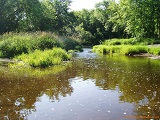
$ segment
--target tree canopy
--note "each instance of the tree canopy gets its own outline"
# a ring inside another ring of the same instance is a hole
[[[159,15],[160,7],[160,0],[120,0],[118,3],[113,0],[105,0],[95,5],[95,9],[89,10],[85,9],[78,11],[70,11],[71,0],[0,0],[0,34],[7,32],[14,31],[18,32],[22,31],[26,32],[31,31],[49,31],[54,32],[61,35],[73,36],[78,38],[88,44],[98,44],[100,40],[114,38],[126,38],[130,37],[145,38],[156,38],[154,39],[160,38],[160,13]]]

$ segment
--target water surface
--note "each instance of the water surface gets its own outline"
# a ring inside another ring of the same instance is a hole
[[[73,61],[62,66],[58,66],[45,69],[32,70],[17,68],[16,69],[3,66],[0,67],[0,119],[13,120],[21,119],[24,120],[126,120],[130,119],[132,120],[151,119],[158,120],[160,116],[160,61],[156,60],[152,60],[145,58],[135,58],[120,56],[99,56],[90,52],[90,49],[84,49],[84,53],[77,53],[76,57]]]

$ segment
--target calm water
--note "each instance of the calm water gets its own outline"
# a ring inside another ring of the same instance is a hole
[[[78,53],[74,60],[62,66],[58,66],[46,69],[39,69],[33,70],[20,68],[7,68],[6,65],[0,67],[0,119],[9,120],[143,120],[156,120],[160,119],[160,61],[156,60],[152,60],[145,58],[137,58],[114,56],[98,56],[88,51],[91,49],[85,49],[83,53]]]

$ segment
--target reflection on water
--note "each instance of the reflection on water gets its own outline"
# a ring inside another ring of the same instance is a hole
[[[87,51],[90,49],[85,49],[84,53],[78,53],[77,58],[67,65],[62,67],[50,68],[48,70],[30,70],[30,72],[22,70],[17,71],[13,69],[5,67],[0,67],[0,119],[8,119],[13,120],[17,119],[40,120],[48,119],[63,120],[111,120],[130,119],[134,120],[145,119],[159,119],[160,107],[160,61],[143,58],[134,58],[115,56],[97,56],[93,53]],[[35,75],[31,75],[32,72]]]

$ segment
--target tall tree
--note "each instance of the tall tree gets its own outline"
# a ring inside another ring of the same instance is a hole
[[[19,8],[18,9],[19,25],[18,29],[20,30],[27,31],[39,30],[40,22],[40,20],[42,16],[42,11],[41,2],[40,4],[39,0],[18,0],[18,4],[17,2]]]
[[[16,27],[17,29],[17,23],[18,25],[17,18],[16,14],[17,12],[17,6],[16,8],[17,4],[16,5],[17,1],[18,0],[13,1],[15,0],[0,0],[0,26],[1,26],[0,30],[0,34],[4,33],[5,32],[15,30]]]

